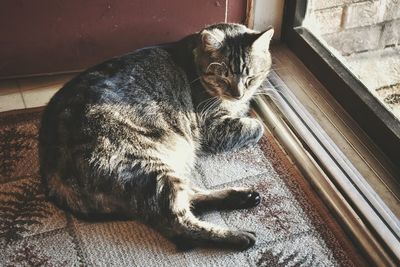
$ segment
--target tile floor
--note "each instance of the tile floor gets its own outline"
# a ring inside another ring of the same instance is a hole
[[[53,95],[69,80],[77,74],[61,74],[59,75],[54,75],[35,77],[4,80],[0,80],[0,112],[45,106]]]

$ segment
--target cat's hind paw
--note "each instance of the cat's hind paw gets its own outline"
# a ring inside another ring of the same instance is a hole
[[[256,236],[255,232],[251,231],[243,230],[237,230],[231,238],[231,245],[232,245],[234,249],[243,250],[245,250],[255,245],[256,241]]]

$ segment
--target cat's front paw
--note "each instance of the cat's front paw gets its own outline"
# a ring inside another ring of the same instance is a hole
[[[257,143],[262,137],[264,133],[264,128],[262,124],[259,120],[251,118],[243,118],[242,120],[247,127],[246,128],[248,139],[247,145],[253,145]]]
[[[242,203],[242,207],[244,208],[248,208],[253,207],[259,205],[261,201],[261,197],[259,193],[255,191],[250,191],[252,192],[247,193],[245,197],[243,197]]]
[[[230,206],[229,208],[234,209],[242,209],[251,208],[256,206],[260,204],[261,200],[261,197],[259,193],[251,189],[233,189],[228,198],[228,202]]]

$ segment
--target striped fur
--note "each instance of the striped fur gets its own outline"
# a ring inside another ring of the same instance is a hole
[[[250,100],[267,74],[271,64],[268,46],[272,32],[258,33],[237,24],[220,24],[211,26],[176,43],[141,50],[112,59],[89,69],[66,84],[52,99],[44,111],[40,133],[40,171],[49,197],[59,206],[69,210],[78,216],[89,219],[105,216],[121,216],[142,221],[152,226],[183,248],[208,245],[244,249],[254,244],[256,236],[252,232],[219,227],[199,220],[192,213],[193,208],[242,208],[257,205],[260,199],[257,193],[247,188],[233,188],[212,192],[194,188],[190,183],[190,172],[199,153],[224,151],[255,144],[263,134],[263,128],[257,120],[246,117]]]

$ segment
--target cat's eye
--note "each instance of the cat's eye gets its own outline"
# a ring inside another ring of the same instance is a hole
[[[245,84],[247,88],[249,86],[254,82],[255,79],[255,76],[251,76],[247,77]]]
[[[220,77],[220,81],[221,81],[227,85],[231,84],[230,83],[229,79],[223,78],[225,77]]]
[[[221,79],[226,79],[229,75],[228,71],[221,71],[223,72],[213,73],[211,75]]]

